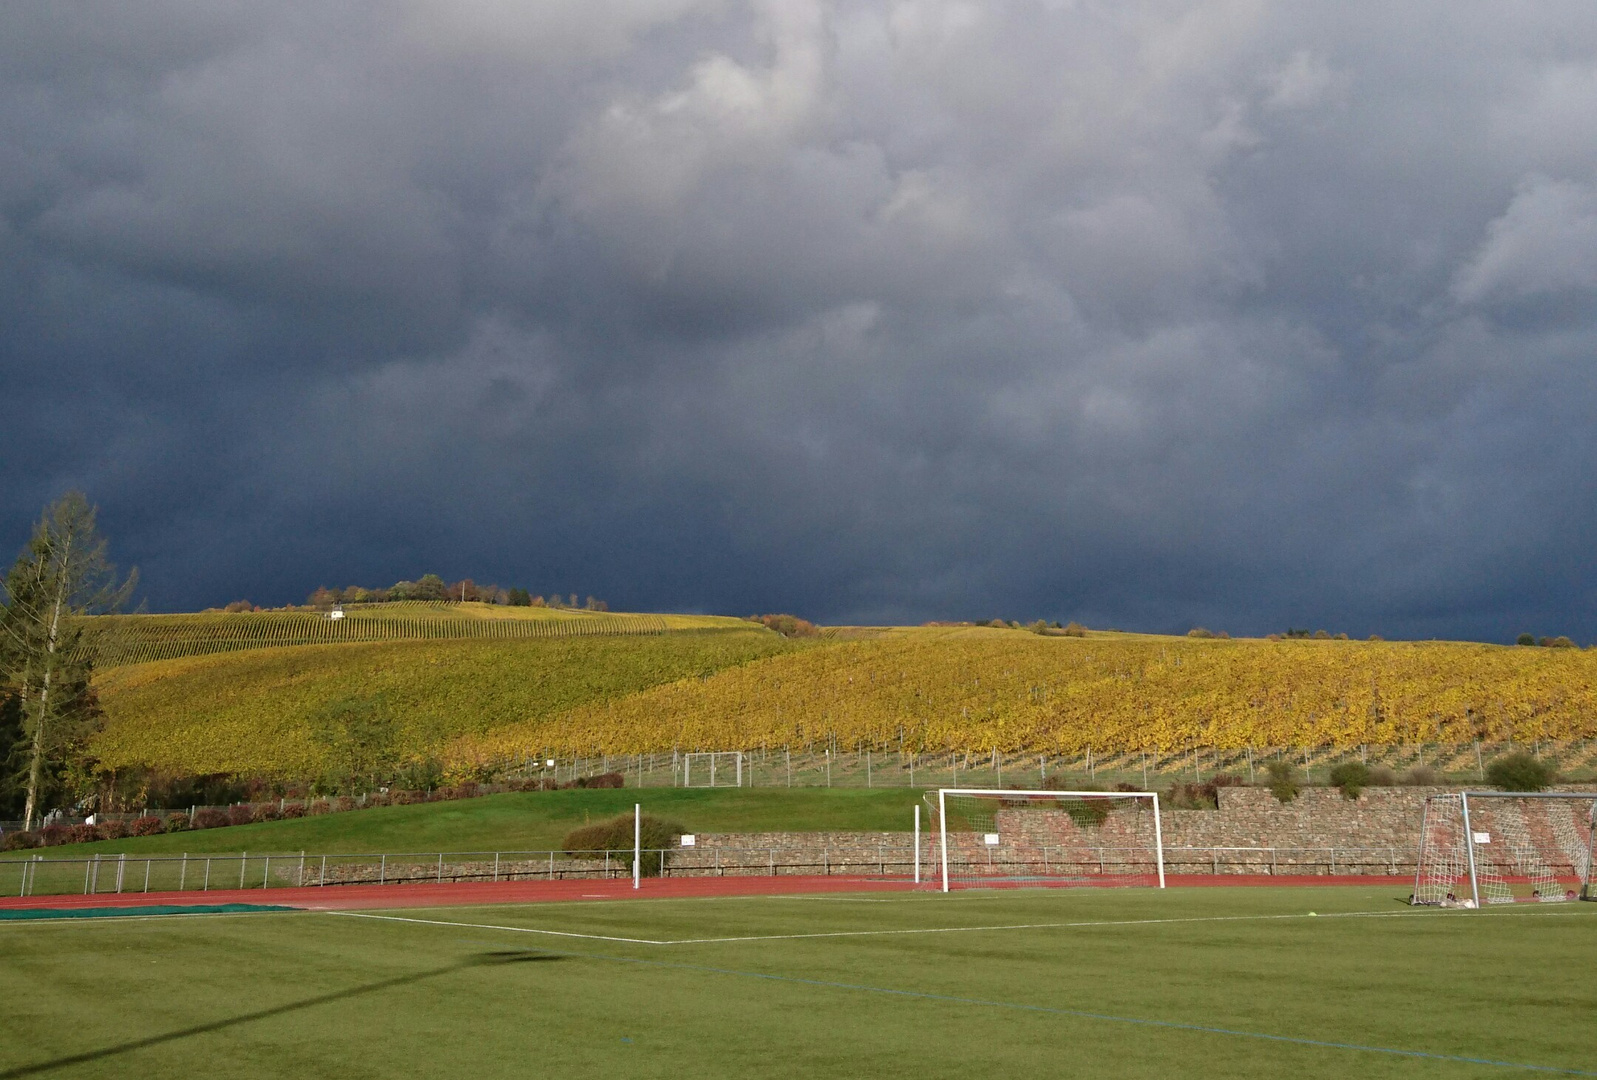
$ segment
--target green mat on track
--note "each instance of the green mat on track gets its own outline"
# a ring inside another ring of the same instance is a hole
[[[294,911],[299,909],[285,906],[232,903],[213,905],[155,905],[132,907],[57,908],[21,909],[0,910],[0,920],[30,920],[76,918],[102,918],[155,915],[194,914],[220,914]]]

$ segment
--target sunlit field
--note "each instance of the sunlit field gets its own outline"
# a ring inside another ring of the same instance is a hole
[[[1089,890],[841,895],[574,903],[350,913],[304,912],[0,922],[0,983],[9,989],[0,1077],[383,1077],[407,1076],[714,1077],[772,1076],[1461,1077],[1513,1075],[1533,1070],[1597,1076],[1597,988],[1583,971],[1597,944],[1597,904],[1524,905],[1478,912],[1409,909],[1398,887]]]

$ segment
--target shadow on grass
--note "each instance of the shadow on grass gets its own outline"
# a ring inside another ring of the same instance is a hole
[[[96,1061],[196,1036],[225,1030],[232,1027],[346,1000],[473,968],[533,962],[550,962],[568,959],[561,956],[516,950],[478,953],[460,962],[437,968],[408,974],[179,1030],[122,1043],[100,1049],[0,1071],[0,1080],[35,1076],[55,1070]]]

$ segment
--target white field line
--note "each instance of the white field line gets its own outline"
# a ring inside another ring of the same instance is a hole
[[[329,911],[323,913],[349,917],[512,932],[658,946],[758,942],[763,941],[918,935],[1028,930],[1298,920],[1313,918],[1439,918],[1463,913],[1434,911],[1373,911],[1335,912],[1322,914],[1292,913],[1269,915],[1162,918],[1130,920],[1101,920],[877,930],[856,930],[786,934],[752,935],[675,939],[646,939],[510,926],[380,915],[365,913]],[[1577,909],[1559,910],[1540,909],[1535,912],[1525,911],[1524,916],[1580,914]],[[1497,911],[1486,909],[1485,913],[1508,915],[1512,909]]]
[[[415,918],[347,911],[334,911],[328,910],[321,913],[336,916],[432,925],[536,934],[569,938],[606,941],[631,944],[660,945],[673,944],[669,941],[615,936],[479,923]]]

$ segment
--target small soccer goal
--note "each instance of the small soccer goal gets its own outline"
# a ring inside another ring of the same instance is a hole
[[[932,807],[936,829],[934,857],[940,865],[935,880],[944,892],[956,888],[1039,886],[1164,886],[1164,864],[1158,796],[1151,792],[1022,791],[989,789],[939,789]]]
[[[1597,843],[1597,793],[1541,793],[1467,792],[1429,796],[1424,807],[1412,904],[1420,905],[1472,907],[1523,901],[1549,902],[1576,899],[1597,899],[1593,891],[1593,858]]]
[[[702,787],[743,786],[745,774],[745,755],[741,752],[694,752],[683,755],[682,782],[684,787]]]

